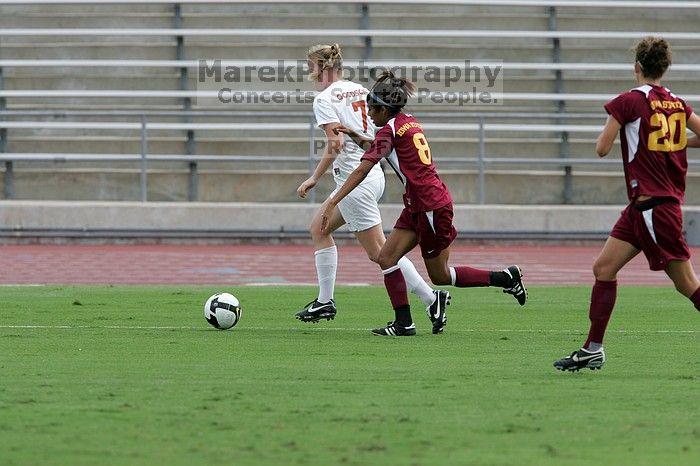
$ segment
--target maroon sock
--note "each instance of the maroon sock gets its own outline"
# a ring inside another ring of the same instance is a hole
[[[456,276],[455,287],[484,287],[490,285],[490,271],[472,268],[467,266],[456,266],[455,269]]]
[[[408,294],[405,279],[398,265],[395,270],[384,274],[384,282],[393,308],[395,309],[401,306],[407,306],[409,303],[408,298]]]
[[[589,317],[591,324],[588,337],[584,345],[586,349],[591,342],[602,344],[605,331],[615,304],[616,296],[617,281],[604,281],[596,280],[592,289],[589,313]]]
[[[695,307],[699,312],[700,310],[700,286],[689,298],[693,303]]]

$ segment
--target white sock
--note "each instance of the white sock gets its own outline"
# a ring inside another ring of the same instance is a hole
[[[432,304],[435,298],[432,288],[426,283],[416,269],[412,262],[404,256],[399,260],[397,264],[400,268],[405,280],[408,290],[417,295],[426,306],[428,306]]]
[[[592,352],[597,352],[602,350],[604,348],[603,347],[602,343],[600,343],[590,342],[587,348],[585,348],[587,351]]]
[[[337,263],[337,250],[336,245],[315,251],[315,262],[319,286],[318,302],[323,303],[329,302],[334,296],[334,288],[336,279]]]
[[[449,267],[449,269],[451,277],[451,284],[454,286],[456,282],[456,272],[454,268],[455,267]]]

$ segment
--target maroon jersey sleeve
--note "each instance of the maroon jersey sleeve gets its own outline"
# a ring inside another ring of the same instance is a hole
[[[376,164],[381,161],[381,159],[389,155],[393,149],[393,131],[389,125],[385,125],[375,134],[375,138],[370,147],[361,158],[361,160],[367,160]]]
[[[694,111],[690,105],[688,103],[681,99],[681,100],[683,103],[685,109],[686,115],[686,120],[690,118]]]
[[[614,118],[619,124],[624,126],[627,123],[637,118],[636,105],[640,96],[638,93],[630,91],[621,94],[603,106],[605,107],[606,112]]]

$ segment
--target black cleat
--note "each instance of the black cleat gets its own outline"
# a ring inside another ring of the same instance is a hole
[[[528,298],[528,294],[522,279],[523,275],[522,271],[519,266],[513,265],[503,270],[510,278],[510,282],[508,286],[504,287],[503,292],[509,294],[513,295],[520,305],[523,306],[526,302]]]
[[[564,371],[578,371],[583,368],[588,368],[592,370],[601,369],[605,362],[605,354],[602,348],[598,351],[594,352],[590,352],[582,347],[581,349],[574,351],[571,355],[558,360],[553,363],[555,368]]]
[[[337,312],[334,300],[332,299],[327,303],[319,303],[316,299],[306,305],[303,310],[295,314],[296,319],[306,322],[311,322],[315,323],[322,319],[333,320]]]
[[[442,333],[447,322],[446,308],[450,303],[451,296],[447,290],[434,290],[433,292],[436,298],[432,304],[425,309],[432,324],[432,333],[437,334]]]
[[[416,331],[415,324],[412,323],[409,327],[405,327],[395,322],[388,322],[387,327],[374,329],[371,330],[371,333],[378,336],[412,336],[416,335]]]

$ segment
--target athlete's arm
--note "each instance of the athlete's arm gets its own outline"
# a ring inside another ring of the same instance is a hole
[[[687,147],[700,148],[700,117],[696,113],[692,113],[686,124],[688,128],[692,130],[695,134],[687,139]]]
[[[332,164],[342,147],[344,141],[343,136],[336,133],[333,128],[340,126],[337,122],[323,125],[327,140],[323,155],[320,160],[313,174],[298,187],[297,192],[301,198],[305,198],[308,191],[315,186],[317,182]]]
[[[605,157],[610,151],[621,127],[620,123],[616,119],[609,115],[607,121],[597,140],[596,147],[596,151],[599,157]]]
[[[338,125],[333,128],[335,134],[343,133],[348,135],[362,150],[367,151],[370,147],[373,140],[361,137],[358,133],[349,128],[342,126]]]
[[[368,160],[362,160],[359,165],[348,177],[344,184],[339,189],[334,196],[331,197],[326,201],[322,216],[321,232],[324,232],[328,224],[328,219],[331,213],[337,204],[361,183],[367,176],[374,166],[375,162]]]
[[[388,125],[378,131],[375,138],[370,147],[362,157],[359,165],[348,177],[344,184],[339,189],[334,196],[330,197],[325,203],[325,207],[323,207],[321,231],[324,232],[327,226],[327,221],[332,211],[338,203],[362,182],[367,176],[374,166],[384,157],[391,153],[393,149],[393,132]]]

